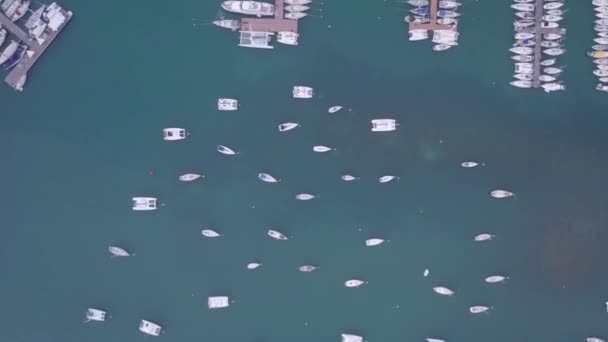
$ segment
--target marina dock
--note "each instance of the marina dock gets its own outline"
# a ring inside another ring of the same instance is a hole
[[[437,22],[438,0],[430,0],[430,22],[426,23],[409,23],[409,30],[432,30],[430,31],[439,30],[447,30],[456,31],[456,28],[449,25],[445,25],[439,24]]]
[[[41,44],[35,39],[31,37],[2,13],[0,13],[0,24],[8,31],[19,39],[22,44],[28,45],[28,52],[18,64],[10,71],[5,80],[11,87],[17,90],[22,91],[23,81],[32,67],[60,33],[70,20],[72,16],[72,12],[61,9],[58,13],[64,17],[65,19],[56,30],[48,29],[49,33]]]
[[[275,13],[274,18],[242,18],[240,26],[242,31],[269,32],[278,32],[285,31],[298,33],[298,20],[292,19],[286,19],[284,16],[284,6],[285,8],[284,0],[275,0]]]

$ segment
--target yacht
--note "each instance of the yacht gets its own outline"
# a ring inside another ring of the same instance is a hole
[[[222,235],[220,234],[214,230],[210,229],[205,229],[201,231],[201,234],[206,237],[210,238],[214,238],[219,237]]]
[[[5,12],[6,17],[10,18],[16,13],[18,9],[21,5],[22,4],[21,0],[17,0],[12,3]]]
[[[332,150],[332,148],[325,146],[321,145],[317,145],[313,147],[313,151],[316,152],[322,153],[327,152]]]
[[[462,162],[461,165],[464,168],[473,168],[479,165],[477,162],[471,161],[464,161],[466,162]]]
[[[518,40],[521,40],[534,38],[534,34],[527,32],[517,32],[516,34],[515,32],[514,38]]]
[[[452,25],[458,23],[458,19],[454,18],[438,18],[436,22],[442,25]]]
[[[150,321],[145,320],[141,320],[139,327],[139,330],[145,334],[153,336],[159,336],[162,330],[161,326],[157,324]]]
[[[310,9],[310,7],[303,5],[288,5],[284,7],[285,10],[289,12],[302,12],[306,11]]]
[[[446,10],[438,10],[437,12],[437,16],[441,18],[455,18],[460,16],[460,13],[454,11]]]
[[[598,6],[593,9],[597,12],[608,12],[608,6]]]
[[[410,41],[416,41],[423,40],[428,38],[428,30],[424,29],[415,29],[413,30],[409,30],[408,32]]]
[[[305,201],[314,199],[315,197],[314,195],[305,193],[297,194],[295,198],[298,200]]]
[[[407,3],[413,6],[417,7],[428,6],[429,4],[429,0],[408,0]]]
[[[548,59],[541,61],[540,65],[543,66],[550,66],[555,64],[556,60],[556,58],[551,58],[549,59]]]
[[[308,4],[312,2],[312,0],[286,0],[284,1],[286,4],[295,5],[304,5]]]
[[[593,71],[593,74],[600,77],[607,77],[608,75],[608,70],[597,69]]]
[[[298,40],[299,34],[295,32],[287,31],[279,31],[277,35],[277,42],[287,45],[296,46],[298,45]]]
[[[7,31],[3,28],[2,29],[0,25],[0,47],[2,46],[5,40],[7,35]]]
[[[546,10],[553,10],[561,8],[563,6],[563,2],[548,2],[543,5],[543,8]]]
[[[341,106],[333,106],[328,109],[328,113],[335,113],[339,111],[344,107]]]
[[[588,342],[606,342],[605,340],[598,337],[587,337],[586,340]]]
[[[513,46],[515,47],[518,46],[532,47],[533,46],[536,44],[535,40],[529,39],[526,39],[522,40],[517,40]]]
[[[541,85],[545,92],[549,93],[550,92],[564,90],[567,88],[562,84],[558,83],[546,83]]]
[[[608,38],[608,31],[604,32],[598,32],[597,35],[598,37],[607,38]]]
[[[597,65],[596,68],[600,70],[608,70],[608,65],[604,65],[600,64],[601,65]]]
[[[594,38],[594,41],[599,44],[608,44],[608,38],[604,37],[600,37],[598,38]]]
[[[216,149],[217,149],[218,152],[227,155],[234,155],[238,153],[236,152],[230,148],[226,146],[222,145],[218,145]]]
[[[453,291],[448,288],[444,287],[435,287],[433,288],[434,292],[435,292],[441,295],[450,296],[454,295],[454,291]]]
[[[218,110],[225,111],[233,111],[238,109],[238,102],[236,99],[224,98],[219,98],[217,104]]]
[[[384,243],[385,240],[378,238],[370,238],[372,239],[367,239],[365,242],[366,246],[377,246],[383,243]]]
[[[471,307],[470,307],[469,311],[474,314],[487,312],[490,308],[485,306],[473,306]]]
[[[358,287],[366,283],[367,282],[365,282],[361,280],[356,279],[352,279],[345,282],[345,284],[346,287]]]
[[[604,12],[597,12],[596,15],[596,17],[603,19],[608,19],[608,13]]]
[[[600,83],[598,85],[597,83],[596,90],[604,92],[608,92],[608,85],[607,85]]]
[[[341,342],[363,342],[363,337],[358,335],[342,333],[341,336]]]
[[[532,81],[533,77],[532,74],[514,74],[514,78],[519,79],[517,80]]]
[[[433,45],[432,49],[434,50],[432,51],[438,51],[436,52],[444,51],[449,49],[454,46],[453,45],[443,44],[435,44],[437,45]]]
[[[379,178],[379,180],[380,183],[385,183],[389,182],[393,180],[398,177],[396,177],[391,175],[386,175]]]
[[[300,126],[298,123],[288,122],[287,122],[279,125],[278,128],[280,132],[288,131]]]
[[[21,3],[17,9],[11,17],[11,21],[15,22],[22,18],[27,12],[29,8],[30,4],[30,0],[26,0],[21,2]]]
[[[11,41],[11,43],[4,49],[0,55],[0,65],[5,63],[17,50],[19,46],[19,43],[15,41]]]
[[[157,198],[151,197],[134,197],[132,198],[133,204],[132,209],[136,211],[147,211],[156,210],[157,208]]]
[[[595,6],[608,6],[608,0],[593,0],[592,3]]]
[[[514,3],[516,4],[512,4],[511,7],[512,8],[518,11],[528,12],[532,12],[535,10],[535,6],[534,4],[526,3]]]
[[[5,70],[8,70],[12,68],[16,65],[22,60],[25,55],[28,48],[29,47],[25,44],[20,44],[15,53],[3,64],[5,68]]]
[[[560,16],[550,15],[545,15],[541,17],[543,18],[542,19],[547,22],[557,22],[562,20],[564,18]]]
[[[166,128],[164,129],[163,130],[163,139],[167,141],[173,141],[182,140],[186,138],[186,130],[182,128]]]
[[[246,268],[251,270],[259,268],[259,267],[263,265],[260,263],[253,262],[255,263],[249,263]]]
[[[396,120],[392,119],[373,119],[375,120],[371,120],[372,126],[371,131],[374,132],[379,132],[392,131],[396,130],[396,126],[397,126]]]
[[[533,12],[516,12],[515,15],[520,18],[523,19],[535,19],[535,16]]]
[[[552,82],[556,80],[556,77],[548,75],[540,75],[539,78],[540,81],[545,82]]]
[[[604,32],[608,31],[608,25],[603,25],[597,24],[594,26],[594,30],[597,32]]]
[[[556,22],[548,22],[542,21],[541,24],[541,28],[559,28],[559,24]]]
[[[515,28],[524,28],[529,27],[534,25],[536,23],[532,20],[525,20],[521,19],[523,20],[515,20],[513,24]]]
[[[4,1],[0,7],[2,11],[6,12],[8,9],[8,8],[12,6],[17,0],[4,0]]]
[[[279,240],[287,240],[288,238],[283,234],[278,231],[270,229],[267,231],[267,235],[274,239]]]
[[[300,12],[289,12],[284,15],[286,19],[297,20],[298,20],[308,15],[306,14],[308,13]]]
[[[198,179],[202,177],[203,176],[199,174],[190,173],[182,175],[177,178],[181,181],[186,182],[193,181]]]
[[[265,173],[259,173],[258,176],[259,179],[265,182],[271,183],[275,183],[279,181],[274,177],[269,174]]]
[[[532,55],[515,55],[511,57],[514,60],[518,62],[531,62],[534,60],[534,56]]]
[[[229,306],[229,297],[227,296],[211,296],[213,297],[208,297],[208,308],[211,309],[215,309],[224,308]]]
[[[238,30],[240,27],[240,22],[241,21],[237,20],[221,19],[223,20],[217,20],[212,22],[214,25],[234,31]]]
[[[109,253],[113,255],[112,256],[122,257],[131,256],[131,254],[129,253],[124,249],[120,247],[114,246],[109,246],[108,249]]]
[[[511,192],[506,190],[502,190],[498,189],[500,190],[494,190],[490,192],[490,195],[495,198],[500,198],[498,199],[506,198],[514,196],[515,195]]]
[[[514,47],[508,50],[510,51],[517,54],[522,55],[530,55],[532,54],[534,50],[532,48],[528,47],[518,46],[519,47]]]
[[[543,53],[544,53],[551,56],[558,56],[563,54],[567,51],[565,49],[561,48],[552,48],[544,50],[543,49]]]
[[[299,267],[299,271],[302,272],[311,272],[315,271],[318,267],[313,265],[303,265]]]
[[[604,25],[608,25],[608,19],[598,19],[596,20],[595,21],[596,24]]]
[[[485,278],[485,282],[490,283],[495,283],[502,282],[507,279],[508,279],[507,277],[499,275],[493,275],[495,276],[490,276]]]
[[[460,2],[448,0],[441,0],[438,5],[440,9],[455,9],[462,5]]]
[[[272,49],[275,47],[269,44],[269,43],[273,34],[275,34],[271,32],[259,31],[240,31],[239,43],[238,46],[243,47],[255,48],[268,49]]]
[[[426,338],[426,341],[429,342],[446,342],[446,341],[442,339],[432,338]]]
[[[604,51],[591,51],[593,52],[588,52],[588,56],[595,58],[604,58],[608,57],[608,53]],[[1,57],[0,59],[1,61]]]
[[[474,241],[480,242],[483,241],[487,241],[492,240],[495,236],[491,234],[485,233],[481,233],[483,234],[479,234],[474,237]]]
[[[313,97],[314,93],[313,88],[306,86],[294,86],[293,89],[293,97],[295,98],[299,98],[308,99]]]
[[[351,175],[342,175],[341,178],[342,180],[347,181],[353,181],[357,179],[357,178]]]
[[[514,81],[510,82],[510,85],[520,88],[531,88],[532,84],[531,81],[519,80]]]
[[[269,3],[254,1],[224,1],[221,6],[224,10],[235,13],[250,15],[254,15],[259,17],[264,16],[272,16],[275,14],[275,10],[274,5]]]
[[[88,308],[86,314],[86,319],[85,323],[91,321],[98,321],[102,322],[105,321],[106,315],[106,311],[94,308]]]
[[[425,7],[417,7],[410,10],[410,13],[421,16],[428,16],[429,14],[429,7],[427,6],[423,6]]]
[[[515,63],[515,73],[517,74],[522,73],[527,74],[531,74],[534,72],[533,69],[532,63]]]
[[[417,23],[419,24],[426,23],[430,22],[430,19],[428,17],[422,16],[410,15],[406,15],[404,18],[405,23]]]
[[[543,72],[549,75],[553,75],[558,74],[562,72],[562,70],[561,68],[553,67],[547,67],[549,68],[544,68]]]
[[[543,35],[543,39],[548,40],[557,40],[562,38],[563,36],[561,34],[553,33],[546,33],[544,34]]]
[[[563,11],[558,9],[555,9],[546,11],[547,16],[548,15],[557,16],[561,16],[566,13]]]
[[[557,41],[543,40],[541,43],[541,47],[549,48],[560,47],[561,45],[559,41]]]

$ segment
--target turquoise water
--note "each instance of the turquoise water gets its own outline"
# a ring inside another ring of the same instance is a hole
[[[506,52],[512,41],[512,13],[507,2],[466,1],[461,22],[461,46],[441,54],[432,53],[430,43],[408,43],[400,6],[379,1],[325,1],[321,17],[303,19],[299,48],[278,46],[270,52],[237,48],[237,34],[209,26],[192,27],[192,18],[213,19],[220,1],[185,1],[168,10],[166,2],[72,1],[61,2],[76,13],[68,28],[37,64],[22,95],[0,86],[4,167],[0,170],[3,222],[0,238],[0,342],[142,341],[150,339],[136,330],[140,319],[154,320],[166,329],[159,341],[338,341],[340,332],[359,333],[369,341],[423,341],[426,336],[456,341],[581,341],[592,334],[607,337],[605,300],[608,277],[602,266],[606,236],[606,170],[606,95],[596,92],[592,64],[585,55],[592,43],[592,4],[569,1],[567,54],[560,59],[568,66],[564,76],[568,91],[554,95],[509,87],[513,64]],[[156,195],[164,205],[153,213],[132,212],[130,198],[139,195]],[[381,117],[398,118],[399,130],[386,134],[371,134],[369,120]],[[161,140],[162,127],[186,127],[191,135],[184,142],[168,143]],[[206,297],[227,294],[235,301],[228,310],[208,311]],[[87,306],[109,310],[108,322],[82,324]],[[313,85],[318,96],[308,101],[291,99],[292,85]],[[217,97],[238,97],[242,107],[236,112],[217,112]],[[113,243],[136,253],[132,258],[110,259],[105,249]],[[518,194],[515,200],[491,200],[489,190],[507,188]],[[176,177],[187,172],[205,173],[204,181],[182,184]],[[272,226],[292,237],[288,242],[276,242],[264,234]],[[509,282],[491,287],[482,279],[491,274],[508,274]],[[280,135],[275,126],[284,121],[300,122],[302,128]],[[255,177],[262,170],[283,179],[279,184],[264,184]],[[439,284],[456,290],[453,298],[437,297],[431,289]],[[467,313],[470,305],[493,306],[492,314],[476,316]],[[206,226],[224,233],[221,239],[204,240],[199,233]],[[391,242],[376,248],[364,248],[364,239],[381,236]],[[471,238],[480,232],[493,232],[496,240],[476,245]],[[234,159],[215,152],[218,143],[240,151]],[[370,283],[358,289],[345,289],[344,280],[362,278]],[[464,159],[485,162],[485,166],[467,171],[458,165]],[[320,265],[320,270],[306,275],[296,269],[305,262]],[[316,154],[310,149],[318,143],[338,148],[329,154]],[[292,199],[300,191],[321,196],[307,203]],[[385,173],[400,176],[399,181],[380,185],[376,180]],[[357,182],[343,183],[338,176],[347,172],[362,178]],[[244,266],[253,260],[265,264],[257,271],[247,271]],[[330,116],[327,108],[340,103],[346,109]]]

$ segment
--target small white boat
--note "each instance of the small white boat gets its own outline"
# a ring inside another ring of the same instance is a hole
[[[297,195],[294,197],[298,200],[305,201],[314,199],[315,197],[314,195],[306,193],[302,193]]]
[[[593,0],[592,3],[595,6],[608,6],[608,0]]]
[[[517,80],[532,81],[533,77],[532,74],[513,74],[514,78],[519,79]]]
[[[593,51],[594,50],[601,51],[608,50],[608,45],[604,44],[596,44],[592,46]]]
[[[525,12],[521,11],[523,12],[516,12],[515,15],[520,18],[523,19],[534,19],[535,17],[534,13],[530,12]]]
[[[542,16],[542,19],[547,22],[557,22],[563,20],[563,17],[554,15],[546,15]]]
[[[596,12],[596,17],[603,19],[608,19],[608,13],[604,12]]]
[[[549,68],[544,68],[543,72],[549,75],[555,75],[561,73],[563,70],[561,68],[553,67],[547,67]]]
[[[516,54],[523,55],[531,55],[534,51],[533,49],[529,47],[518,46],[516,47],[511,48],[508,50]]]
[[[455,9],[462,5],[460,2],[449,0],[440,0],[438,6],[441,9]]]
[[[295,5],[304,5],[308,4],[312,2],[312,0],[286,0],[284,1],[286,4]]]
[[[190,173],[182,175],[177,178],[181,181],[186,182],[193,181],[202,177],[203,176],[199,174]]]
[[[159,336],[163,328],[159,325],[150,321],[145,320],[141,320],[139,327],[139,330],[145,334],[153,336]]]
[[[430,0],[408,0],[407,3],[413,6],[417,7],[428,6],[430,2],[428,1]]]
[[[534,34],[527,32],[517,32],[516,34],[515,32],[514,38],[518,40],[530,39],[534,37]]]
[[[225,11],[236,13],[248,15],[254,15],[259,17],[264,16],[272,16],[275,14],[275,10],[274,5],[269,3],[254,1],[224,1],[221,6]]]
[[[600,38],[594,38],[594,41],[599,44],[608,44],[608,38],[602,37],[598,37]]]
[[[562,16],[567,11],[563,11],[558,9],[554,9],[552,10],[547,10],[546,13],[548,15],[558,16]]]
[[[255,263],[249,263],[246,268],[251,270],[259,268],[259,267],[263,265],[261,263],[257,263],[253,262]]]
[[[330,113],[335,113],[339,111],[344,107],[340,106],[333,106],[328,109],[329,114]]]
[[[506,190],[502,190],[498,189],[499,190],[494,190],[490,192],[490,194],[492,197],[501,199],[502,198],[506,198],[514,196],[515,195],[511,192]]]
[[[281,31],[277,33],[277,42],[281,43],[282,44],[293,46],[297,46],[299,44],[298,41],[299,35],[297,32],[285,31]]]
[[[492,240],[495,236],[491,234],[486,233],[482,233],[474,237],[474,240],[478,242]]]
[[[300,12],[289,12],[284,15],[286,19],[297,20],[298,20],[306,16],[307,14],[308,13]]]
[[[229,29],[233,31],[239,30],[240,26],[240,20],[232,20],[224,19],[222,20],[218,20],[211,22],[215,25],[220,27]]]
[[[517,80],[518,81],[514,81],[510,82],[510,85],[520,88],[531,88],[532,84],[531,81]]]
[[[423,273],[424,278],[425,277],[429,277],[428,276],[430,272],[429,269],[425,269]]]
[[[565,49],[561,48],[552,48],[544,50],[543,49],[543,53],[544,53],[551,56],[558,56],[563,54],[567,51]]]
[[[171,141],[182,140],[186,138],[186,130],[182,128],[166,128],[164,129],[163,130],[163,139],[167,141]]]
[[[351,175],[342,175],[341,178],[342,180],[347,181],[353,181],[357,179],[357,178]]]
[[[415,30],[410,30],[408,31],[409,37],[409,41],[418,41],[428,39],[428,30],[424,29],[413,29]]]
[[[546,10],[554,10],[562,7],[563,6],[563,2],[548,2],[543,5],[543,8]]]
[[[477,162],[471,161],[464,161],[466,162],[462,162],[461,165],[464,168],[473,168],[479,165]]]
[[[356,279],[352,279],[345,282],[345,284],[346,287],[358,287],[366,283],[367,282],[365,282],[361,280]]]
[[[524,3],[515,3],[517,4],[512,4],[511,7],[512,8],[519,11],[527,12],[531,12],[535,10],[535,6],[534,4]]]
[[[429,342],[446,342],[446,341],[442,339],[432,338],[426,338],[426,341]]]
[[[598,6],[593,9],[597,12],[608,12],[608,6]]]
[[[442,44],[435,44],[437,45],[433,45],[432,49],[434,50],[432,51],[438,51],[436,52],[444,51],[449,49],[454,45]]]
[[[604,32],[598,32],[597,35],[598,37],[607,38],[608,38],[608,31]]]
[[[544,34],[543,35],[543,39],[548,40],[555,40],[562,39],[563,37],[563,35],[555,33],[546,33]]]
[[[109,246],[108,249],[109,253],[113,255],[112,256],[122,257],[131,256],[131,254],[129,253],[124,249],[120,247],[116,246]]]
[[[267,231],[267,235],[274,239],[279,240],[288,240],[287,236],[286,236],[280,232],[275,230],[270,229]]]
[[[545,82],[552,82],[556,80],[556,77],[548,75],[540,75],[539,78],[540,81]]]
[[[592,51],[587,53],[588,55],[589,56],[595,58],[603,58],[601,59],[608,57],[608,52],[604,51]]]
[[[202,235],[209,238],[214,238],[219,237],[222,235],[217,232],[213,230],[209,229],[205,229],[201,231],[201,233]]]
[[[145,211],[156,210],[157,208],[157,199],[152,197],[134,197],[132,198],[133,204],[132,209],[136,211]]]
[[[7,31],[3,28],[2,29],[0,25],[0,47],[2,46],[5,40],[7,35]]]
[[[313,97],[314,93],[314,92],[313,88],[306,86],[294,86],[293,89],[293,97],[295,98],[299,98],[308,99]]]
[[[287,122],[285,123],[283,123],[278,126],[279,131],[282,132],[288,131],[300,126],[300,124],[299,123]]]
[[[342,333],[341,336],[341,342],[363,342],[363,337],[358,335]]]
[[[302,12],[306,11],[310,9],[310,7],[303,5],[288,5],[284,7],[285,10],[289,12]]]
[[[608,70],[597,69],[593,71],[593,74],[600,77],[604,77],[608,76]]]
[[[600,83],[596,85],[596,90],[604,92],[608,92],[608,85],[607,85]]]
[[[311,272],[315,271],[318,267],[313,265],[303,265],[299,267],[299,271],[302,272]]]
[[[602,77],[598,79],[600,82],[604,83],[608,83],[608,77]]]
[[[325,146],[321,145],[317,145],[313,147],[313,151],[316,152],[322,153],[327,152],[332,150],[332,148]]]
[[[550,66],[555,64],[556,62],[556,58],[550,58],[552,59],[548,59],[541,61],[540,65],[543,66]]]
[[[603,339],[598,337],[587,337],[586,340],[588,342],[607,342]]]
[[[222,145],[218,145],[216,149],[217,149],[217,151],[223,154],[228,155],[234,155],[238,153],[236,152],[230,148],[226,146]]]
[[[371,120],[372,126],[371,131],[374,132],[381,132],[392,131],[396,130],[396,126],[398,125],[394,119],[373,119],[375,120]]]
[[[259,179],[265,182],[271,183],[275,183],[279,181],[274,177],[269,174],[265,173],[259,173],[258,176]]]
[[[208,308],[211,309],[215,309],[224,308],[229,306],[229,297],[225,296],[214,296],[212,297],[208,297]]]
[[[595,20],[595,23],[601,25],[608,25],[608,19],[599,19]]]
[[[226,98],[219,98],[217,104],[218,110],[225,111],[233,111],[238,109],[238,100],[234,99]]]
[[[560,47],[561,43],[558,41],[545,40],[541,42],[541,47],[549,48]]]
[[[524,28],[529,27],[534,25],[536,23],[532,20],[525,19],[521,19],[513,22],[514,27],[517,28]]]
[[[485,306],[473,306],[469,308],[470,313],[471,313],[475,314],[487,312],[490,308]]]
[[[531,62],[534,60],[534,56],[532,55],[515,55],[510,58],[518,62]]]
[[[91,321],[98,321],[102,322],[105,321],[106,315],[106,311],[94,308],[88,308],[86,314],[86,319],[85,323]]]
[[[550,92],[564,90],[567,88],[562,84],[558,83],[546,83],[541,85],[545,92],[549,93]]]
[[[386,175],[379,178],[379,180],[380,183],[385,183],[389,182],[393,180],[398,177],[387,175]]]
[[[453,291],[448,288],[444,287],[435,287],[433,288],[434,292],[435,292],[441,295],[450,296],[454,295],[454,291]]]
[[[541,21],[541,28],[559,28],[559,26],[558,22],[547,22],[543,21],[542,23]]]
[[[457,18],[438,18],[436,22],[442,25],[451,25],[459,23]]]
[[[508,279],[507,277],[499,275],[494,275],[485,278],[485,282],[490,283],[496,283],[506,281],[504,280]]]
[[[366,246],[377,246],[383,243],[384,243],[385,240],[378,238],[370,238],[372,239],[367,239],[365,242]]]

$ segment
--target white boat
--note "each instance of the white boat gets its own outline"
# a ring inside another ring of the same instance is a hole
[[[534,19],[535,17],[535,15],[531,12],[516,12],[515,15],[520,18],[523,19]]]
[[[478,242],[492,240],[495,236],[491,234],[486,233],[482,233],[474,237],[474,240]]]
[[[16,0],[4,0],[4,1],[0,7],[2,11],[6,12],[8,8],[12,6],[14,2],[18,1]]]
[[[304,5],[309,4],[313,1],[311,0],[286,0],[284,1],[286,4],[295,5]]]
[[[601,25],[608,25],[608,19],[599,19],[595,20],[595,23]]]
[[[9,58],[13,56],[17,50],[19,46],[19,43],[15,41],[11,41],[11,42],[3,51],[0,55],[0,64],[2,64],[6,62]]]
[[[541,43],[541,47],[550,48],[558,47],[561,45],[559,41],[557,41],[543,40]]]
[[[302,12],[306,11],[310,9],[310,7],[303,5],[288,5],[284,7],[285,10],[289,12]]]
[[[17,0],[11,4],[5,12],[6,17],[10,18],[14,15],[21,4],[21,0]]]
[[[608,12],[608,6],[598,6],[593,9],[597,12]]]
[[[328,113],[335,113],[339,111],[344,107],[341,106],[333,106],[328,109]]]
[[[594,41],[599,44],[608,44],[608,38],[602,37],[598,37],[600,38],[594,38]]]
[[[199,174],[190,173],[186,174],[179,176],[179,180],[185,182],[193,181],[202,177],[203,176]]]
[[[150,321],[145,320],[141,320],[139,327],[139,330],[145,334],[153,336],[159,336],[162,330],[161,326],[157,324]]]
[[[286,240],[288,239],[287,236],[286,236],[280,232],[275,230],[270,229],[267,231],[267,235],[274,239],[279,240]]]
[[[547,33],[543,34],[543,39],[548,40],[555,40],[563,38],[563,35],[555,33]]]
[[[311,272],[315,271],[318,267],[313,265],[303,265],[299,267],[299,271],[302,272]]]
[[[296,46],[298,45],[298,41],[299,35],[297,32],[285,31],[279,31],[277,35],[277,42],[287,45]]]
[[[487,312],[490,308],[485,306],[473,306],[469,308],[470,313],[476,314],[481,313]]]
[[[385,240],[378,238],[370,238],[372,239],[367,239],[365,242],[366,246],[376,246],[381,244],[384,243]]]
[[[548,59],[541,61],[540,65],[543,66],[550,66],[555,64],[556,60],[556,58],[551,58],[549,59]]]
[[[413,15],[406,15],[404,18],[404,22],[407,23],[415,23],[419,24],[426,23],[430,22],[430,19],[428,17]]]
[[[438,18],[436,22],[442,25],[453,25],[458,23],[458,19],[454,18]]]
[[[541,85],[545,92],[549,93],[550,92],[564,90],[567,88],[562,84],[558,83],[546,83]]]
[[[239,43],[238,46],[243,47],[253,48],[268,49],[272,49],[275,47],[269,44],[274,34],[275,33],[263,31],[240,31]]]
[[[608,70],[597,69],[593,71],[593,74],[600,77],[604,77],[608,76]]]
[[[517,47],[513,47],[508,50],[512,52],[521,55],[531,55],[534,51],[532,48],[528,47],[519,46]]]
[[[608,25],[603,25],[597,24],[594,26],[594,30],[599,33],[607,32],[608,30]]]
[[[233,111],[238,109],[238,102],[236,99],[226,98],[219,98],[217,104],[218,110],[225,111]]]
[[[424,278],[425,277],[429,277],[428,276],[430,272],[429,269],[425,269],[423,273]]]
[[[517,40],[513,45],[514,47],[519,46],[532,47],[536,45],[536,44],[535,40],[531,39],[526,39],[522,40]]]
[[[596,68],[600,70],[608,70],[608,65],[600,65],[602,64],[596,66]]]
[[[518,73],[531,74],[534,72],[532,63],[515,63],[515,73],[520,74]]]
[[[563,54],[567,51],[565,49],[561,48],[552,48],[544,50],[543,49],[543,53],[544,53],[551,56],[558,56]]]
[[[157,208],[157,198],[149,197],[134,197],[132,198],[133,204],[132,209],[136,211],[145,211],[156,210]]]
[[[513,22],[514,27],[517,28],[524,28],[529,27],[534,25],[536,23],[532,20],[526,19],[521,19]]]
[[[598,32],[597,35],[598,37],[607,38],[608,38],[608,31],[606,32]]]
[[[273,4],[255,1],[224,1],[221,6],[225,10],[230,12],[243,14],[250,15],[254,15],[259,17],[264,16],[273,16],[275,13],[275,9]]]
[[[234,155],[238,153],[236,152],[230,148],[226,146],[222,145],[218,145],[216,149],[218,152],[227,155]]]
[[[15,90],[19,91],[23,91],[23,88],[27,80],[27,73],[24,73],[17,81],[15,85]]]
[[[446,342],[446,341],[442,339],[432,338],[426,338],[426,341],[429,342]]]
[[[466,162],[462,162],[461,165],[464,168],[471,168],[475,167],[479,165],[477,162],[471,161],[464,161]]]
[[[587,337],[586,340],[588,342],[607,342],[603,339],[598,337]]]
[[[547,10],[546,13],[548,15],[558,16],[562,16],[566,11],[561,10],[557,9],[552,9],[554,10]]]
[[[341,178],[342,180],[347,181],[353,181],[357,179],[357,178],[351,175],[342,175]]]
[[[455,9],[462,5],[462,3],[456,1],[448,0],[440,0],[438,6],[441,9]]]
[[[515,32],[514,38],[518,40],[529,39],[533,38],[534,36],[534,34],[527,32],[517,32],[516,34]]]
[[[346,287],[358,287],[364,284],[365,284],[365,282],[361,280],[356,279],[352,279],[345,282],[345,284]]]
[[[408,39],[411,41],[416,41],[428,39],[428,30],[424,29],[413,29],[415,30],[410,30],[408,31],[409,37]]]
[[[332,148],[325,146],[321,145],[317,145],[313,147],[313,151],[316,152],[322,153],[327,152],[332,150]]]
[[[608,92],[608,85],[607,85],[600,83],[598,85],[597,83],[596,90],[604,92]]]
[[[263,265],[261,263],[257,263],[253,262],[255,263],[249,263],[246,268],[251,270],[259,268],[259,267]]]
[[[490,283],[495,283],[502,282],[507,279],[508,279],[507,277],[499,275],[493,275],[495,276],[490,276],[485,278],[485,282]]]
[[[532,81],[533,77],[532,74],[513,74],[514,78],[519,79],[517,80]]]
[[[437,45],[433,45],[432,49],[434,50],[432,51],[436,51],[438,52],[447,50],[453,46],[454,45],[442,44],[435,44]]]
[[[552,75],[558,74],[562,72],[562,70],[561,68],[553,67],[548,67],[543,70],[543,72],[547,74]]]
[[[546,10],[554,10],[562,7],[563,6],[563,2],[548,2],[544,4],[543,7]]]
[[[531,88],[532,84],[531,81],[517,80],[518,81],[514,81],[510,82],[510,85],[520,88]]]
[[[279,181],[276,178],[269,174],[265,173],[259,173],[258,176],[259,179],[265,182],[271,183],[275,183]]]
[[[284,15],[286,19],[297,20],[298,20],[308,15],[306,14],[308,13],[300,12],[289,12]]]
[[[516,4],[512,4],[511,7],[512,8],[519,11],[527,12],[531,12],[535,10],[535,6],[534,4],[526,3],[514,3]]]
[[[312,98],[314,94],[313,88],[306,86],[294,86],[293,89],[293,97],[296,98],[303,98],[305,99]]]
[[[541,21],[541,28],[559,28],[559,26],[558,22],[547,22],[543,21],[542,23]]]
[[[560,16],[550,15],[545,15],[541,17],[543,18],[542,19],[547,22],[557,22],[562,20],[564,18]]]
[[[120,247],[116,246],[109,246],[108,249],[109,253],[113,255],[112,256],[122,257],[131,256],[131,254],[129,253],[124,249]]]
[[[214,230],[210,229],[205,229],[201,231],[201,234],[206,237],[210,238],[214,238],[219,237],[222,235],[220,234]]]
[[[608,6],[608,0],[593,0],[592,3],[595,6]]]
[[[0,25],[0,47],[2,46],[5,40],[7,35],[7,31],[3,28],[2,29]]]
[[[294,197],[298,200],[305,201],[314,199],[315,197],[314,195],[306,193],[302,193],[297,195]]]
[[[105,321],[106,315],[106,311],[94,308],[88,308],[86,314],[86,319],[85,323],[91,321],[98,321],[102,322]]]
[[[240,26],[240,20],[234,20],[224,19],[222,20],[218,20],[211,22],[215,25],[220,27],[229,29],[233,31],[239,30]]]
[[[374,132],[379,132],[392,131],[396,130],[396,126],[398,125],[394,119],[373,119],[372,121],[371,119],[372,126],[371,131]]]
[[[182,140],[186,138],[186,130],[182,128],[166,128],[164,129],[163,130],[163,139],[167,141],[171,141]]]
[[[342,333],[341,336],[341,342],[363,342],[363,337],[358,335]]]
[[[229,297],[227,296],[214,296],[212,297],[208,297],[208,308],[211,309],[215,309],[224,308],[229,306]]]
[[[604,83],[608,83],[608,77],[602,77],[598,79],[600,82]]]
[[[531,62],[534,60],[534,56],[532,55],[515,55],[510,58],[518,62]]]
[[[278,126],[279,131],[282,132],[288,131],[300,126],[300,124],[299,123],[287,122],[285,123],[283,123]]]
[[[499,190],[494,190],[490,192],[490,195],[495,198],[500,198],[498,199],[506,198],[514,196],[515,195],[511,192],[506,190],[502,190],[498,189]]]
[[[540,81],[545,82],[552,82],[556,80],[556,77],[548,75],[540,75],[539,78]]]
[[[407,3],[413,6],[417,7],[428,6],[430,2],[428,1],[430,0],[408,0]]]
[[[437,16],[443,18],[452,18],[459,17],[460,15],[460,13],[453,11],[448,10],[444,10],[440,9],[441,10],[437,11]]]
[[[596,15],[596,17],[603,19],[608,19],[608,13],[604,12],[597,12]]]
[[[30,4],[30,0],[23,0],[17,9],[11,17],[11,21],[15,22],[22,18],[27,12],[29,8]]]
[[[386,175],[379,178],[379,180],[380,183],[385,183],[389,182],[393,180],[398,177],[396,177],[391,175]]]
[[[434,292],[435,292],[441,295],[451,296],[454,295],[454,291],[451,290],[451,289],[444,287],[435,287],[433,288]]]

